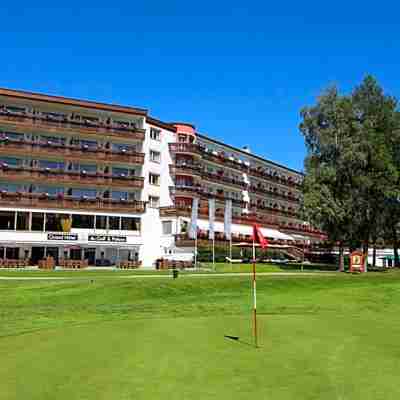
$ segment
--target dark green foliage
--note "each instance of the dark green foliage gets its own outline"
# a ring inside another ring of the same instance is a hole
[[[397,101],[392,97],[385,94],[374,78],[369,76],[349,95],[340,95],[335,87],[329,89],[319,97],[316,105],[304,108],[301,112],[302,120],[300,129],[304,137],[308,152],[305,162],[306,176],[304,182],[304,198],[303,209],[305,217],[328,233],[330,240],[353,249],[361,247],[366,251],[371,240],[374,244],[388,229],[393,238],[393,228],[400,220],[397,216],[400,212],[398,203],[392,200],[399,198],[400,120],[397,110]],[[391,215],[393,220],[388,219],[388,201],[392,206]]]

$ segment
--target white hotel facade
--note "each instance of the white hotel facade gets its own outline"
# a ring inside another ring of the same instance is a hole
[[[189,259],[193,253],[193,241],[187,237],[187,224],[190,218],[192,198],[199,198],[199,222],[198,241],[206,241],[208,236],[208,198],[216,198],[216,240],[224,242],[223,217],[226,200],[232,199],[232,241],[248,241],[252,222],[258,222],[271,242],[297,244],[322,240],[323,234],[302,220],[299,215],[302,174],[298,172],[250,153],[247,149],[239,149],[217,141],[198,133],[193,125],[184,123],[167,123],[151,117],[147,110],[5,89],[0,89],[0,266],[7,264],[7,259],[37,265],[48,256],[52,256],[58,265],[67,265],[66,260],[85,261],[85,265],[101,266],[116,265],[154,267],[157,259]]]

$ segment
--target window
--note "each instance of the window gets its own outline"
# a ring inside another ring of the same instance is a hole
[[[121,229],[124,230],[136,231],[140,231],[140,218],[126,217],[121,217]]]
[[[29,212],[17,212],[17,230],[29,230]]]
[[[96,218],[96,229],[107,229],[107,217],[105,216],[101,216],[97,215]]]
[[[3,230],[14,230],[15,218],[15,212],[11,211],[0,211],[0,229]]]
[[[1,134],[1,137],[5,139],[5,138],[18,141],[23,141],[24,139],[24,134],[22,133],[9,132],[5,132]]]
[[[88,173],[89,174],[96,174],[97,172],[97,165],[95,164],[80,164],[79,169],[80,172],[84,174]]]
[[[85,215],[73,214],[72,217],[72,227],[74,228],[87,229],[93,229],[94,227],[94,216],[92,215]]]
[[[33,187],[33,192],[38,193],[45,193],[49,195],[50,196],[55,196],[59,194],[63,194],[64,192],[64,188],[60,187],[55,187],[38,185]]]
[[[15,167],[21,166],[23,163],[23,159],[16,158],[10,157],[1,157],[0,160],[0,164],[4,166],[8,166]]]
[[[149,206],[153,208],[158,208],[159,206],[159,197],[153,196],[149,196]]]
[[[126,177],[134,175],[134,170],[130,170],[127,168],[116,167],[112,167],[112,175],[118,177]]]
[[[149,173],[149,183],[153,185],[159,186],[160,184],[160,176],[156,174],[152,173]]]
[[[172,233],[172,221],[162,221],[162,231],[163,235],[171,235]]]
[[[112,216],[110,216],[108,217],[109,221],[109,229],[112,230],[120,230],[120,217]]]
[[[62,225],[62,220],[68,220],[70,215],[66,214],[59,214],[47,213],[46,216],[46,231],[59,232],[60,232],[64,231]]]
[[[40,213],[34,212],[32,214],[32,223],[31,230],[34,231],[43,231],[44,229],[44,213]]]
[[[95,189],[71,189],[71,196],[77,198],[96,198],[97,192]]]
[[[57,145],[65,145],[66,140],[67,139],[63,137],[59,137],[42,135],[40,137],[40,141],[43,142],[45,142],[50,145],[52,144]]]
[[[161,153],[157,151],[151,150],[150,151],[150,161],[158,163],[162,162],[161,161]]]
[[[10,192],[14,193],[18,191],[25,191],[25,189],[23,185],[14,184],[8,183],[0,182],[0,191]]]
[[[115,200],[128,200],[128,192],[118,191],[112,191],[111,197]]]
[[[161,139],[161,130],[154,128],[150,128],[150,137],[153,141],[154,140],[160,141]]]
[[[63,169],[65,168],[65,164],[63,162],[44,160],[38,160],[38,162],[39,168],[48,169]]]
[[[111,148],[113,151],[120,152],[128,152],[126,151],[134,152],[137,150],[136,145],[129,144],[113,143],[111,144]]]

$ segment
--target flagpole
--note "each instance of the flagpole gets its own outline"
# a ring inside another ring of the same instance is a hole
[[[253,324],[254,334],[255,346],[257,349],[258,345],[258,338],[257,321],[256,302],[257,304],[256,291],[256,258],[255,245],[254,234],[253,236]]]
[[[231,268],[232,266],[232,235],[230,238],[230,243],[229,245],[230,247],[229,251],[230,259]]]
[[[195,243],[194,258],[194,267],[196,270],[197,266],[197,230],[196,228],[195,239]]]
[[[213,238],[212,241],[212,258],[214,272],[216,270],[215,259],[215,238]]]

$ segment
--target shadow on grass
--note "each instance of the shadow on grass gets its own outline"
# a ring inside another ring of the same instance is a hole
[[[228,335],[224,335],[224,338],[234,342],[236,342],[240,344],[249,346],[255,348],[257,347],[252,343],[246,342],[242,340],[240,340],[240,338],[236,336]]]

